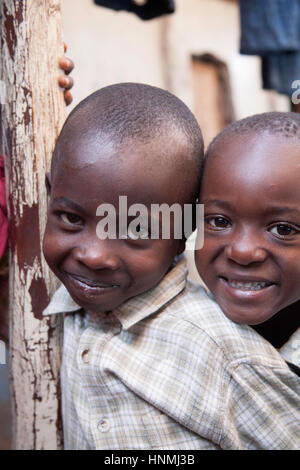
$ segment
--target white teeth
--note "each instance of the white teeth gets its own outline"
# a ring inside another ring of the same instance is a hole
[[[267,282],[244,282],[233,280],[228,280],[229,285],[234,288],[238,289],[247,290],[259,290],[264,288],[269,285]]]

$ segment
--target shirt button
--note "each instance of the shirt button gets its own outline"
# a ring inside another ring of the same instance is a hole
[[[102,419],[98,422],[97,427],[99,431],[105,433],[103,432],[107,432],[110,429],[110,425],[107,419]]]
[[[89,349],[87,349],[83,351],[81,355],[82,361],[85,363],[89,363],[90,361],[90,353]]]

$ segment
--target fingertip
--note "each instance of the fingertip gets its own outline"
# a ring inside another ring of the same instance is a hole
[[[62,75],[58,77],[58,82],[60,87],[65,88],[68,84],[68,78],[64,75]]]
[[[71,104],[73,100],[73,97],[70,91],[68,90],[67,89],[64,93],[64,99],[67,106]]]
[[[73,70],[74,66],[74,64],[72,60],[68,58],[64,57],[59,60],[59,62],[60,68],[63,69],[66,74],[68,74]]]

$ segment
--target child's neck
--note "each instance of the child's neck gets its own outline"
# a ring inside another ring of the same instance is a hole
[[[297,302],[285,308],[279,312],[267,321],[261,324],[253,326],[256,331],[267,340],[276,348],[280,348],[289,338],[300,326],[300,301]]]

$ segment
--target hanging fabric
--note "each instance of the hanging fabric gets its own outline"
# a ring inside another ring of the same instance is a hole
[[[241,54],[258,55],[262,58],[262,77],[264,89],[275,90],[280,93],[290,96],[292,92],[291,86],[294,80],[300,79],[300,0],[263,0],[239,0],[241,29],[240,50]]]
[[[134,13],[140,18],[144,20],[149,20],[165,14],[169,14],[175,11],[175,0],[146,0],[143,2],[136,0],[94,0],[97,5],[109,8],[118,11],[123,10]]]

